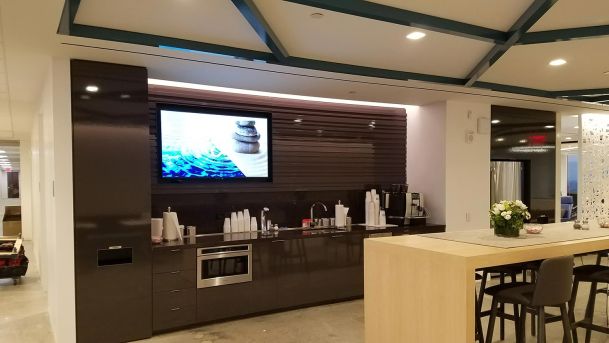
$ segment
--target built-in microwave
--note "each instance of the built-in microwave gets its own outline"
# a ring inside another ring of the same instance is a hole
[[[252,281],[252,244],[245,244],[243,245],[237,245],[201,248],[197,249],[197,287],[202,288],[219,286]]]

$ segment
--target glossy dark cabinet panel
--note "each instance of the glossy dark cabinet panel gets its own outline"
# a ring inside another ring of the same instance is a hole
[[[85,61],[73,60],[71,64],[72,113],[75,247],[76,325],[77,342],[93,342],[97,343],[130,341],[150,337],[152,332],[152,280],[150,236],[150,154],[147,94],[147,72],[145,68]],[[129,257],[101,267],[98,251],[112,247],[132,248]],[[96,86],[98,91],[86,91],[87,86],[91,89]]]
[[[173,248],[171,249],[158,249],[154,251],[153,258],[153,273],[163,273],[181,270],[196,270],[196,249],[192,248]]]
[[[199,289],[197,293],[197,322],[206,322],[259,313],[345,300],[363,296],[363,234],[338,235],[284,240],[280,239],[259,241],[253,244],[253,282]]]
[[[191,288],[196,288],[196,270],[178,270],[170,272],[157,274],[153,274],[153,292],[168,291],[177,290]]]
[[[168,291],[164,292],[154,292],[153,320],[153,326],[155,331],[161,331],[180,327],[192,324],[196,322],[196,288]]]

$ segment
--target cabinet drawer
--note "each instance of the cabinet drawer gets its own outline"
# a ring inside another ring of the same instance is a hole
[[[190,288],[196,288],[196,270],[179,270],[166,273],[153,274],[153,292],[159,292],[185,289]]]
[[[175,248],[171,249],[153,249],[153,273],[161,273],[170,272],[178,270],[192,270],[196,269],[196,250],[193,248]]]
[[[196,319],[196,293],[194,288],[190,289],[154,293],[153,306],[153,331],[160,331],[189,325],[194,323]]]

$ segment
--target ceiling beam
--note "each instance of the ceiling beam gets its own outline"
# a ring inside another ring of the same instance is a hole
[[[275,57],[280,61],[285,60],[289,55],[287,51],[281,43],[280,41],[253,1],[254,0],[231,0],[232,2],[254,30],[260,38],[272,52]]]
[[[467,76],[468,81],[464,85],[470,87],[475,84],[480,77],[513,46],[518,42],[525,32],[529,30],[558,0],[535,0],[532,4],[511,27],[507,41],[503,44],[499,44],[495,45]]]
[[[584,95],[591,96],[596,96],[609,95],[609,88],[598,88],[594,89],[586,89],[572,90],[554,91],[550,93],[554,97],[565,97],[569,98],[571,97],[586,96]]]
[[[75,21],[76,16],[81,0],[66,0],[63,8],[58,29],[58,32],[64,34],[68,34],[70,31]]]
[[[526,95],[541,97],[546,97],[553,98],[552,93],[544,90],[522,87],[510,85],[501,84],[485,82],[477,81],[471,86],[477,88],[481,88],[501,92]]]
[[[609,25],[601,25],[599,26],[581,27],[533,32],[525,33],[518,42],[518,44],[537,44],[558,42],[590,38],[597,38],[605,36],[609,36]]]
[[[356,16],[386,22],[438,32],[498,44],[504,43],[508,37],[505,32],[434,16],[424,14],[368,1],[358,0],[286,0],[286,1],[312,7]]]
[[[277,61],[272,53],[208,43],[142,33],[114,29],[77,24],[73,24],[69,34],[73,36],[111,41],[141,45],[156,47],[163,47],[176,48],[196,51],[250,60],[259,60],[272,63]]]
[[[293,67],[338,73],[398,80],[407,81],[411,80],[453,85],[463,85],[464,79],[441,76],[386,69],[339,63],[296,57],[290,57],[279,64],[283,65]]]
[[[609,101],[609,94],[605,94],[607,95],[591,96],[584,96],[568,97],[569,100],[576,100],[586,102],[605,102]]]

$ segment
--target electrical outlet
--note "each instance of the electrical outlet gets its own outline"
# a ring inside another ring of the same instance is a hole
[[[473,143],[474,139],[474,131],[472,130],[466,130],[465,133],[465,142],[466,144],[470,144]]]

